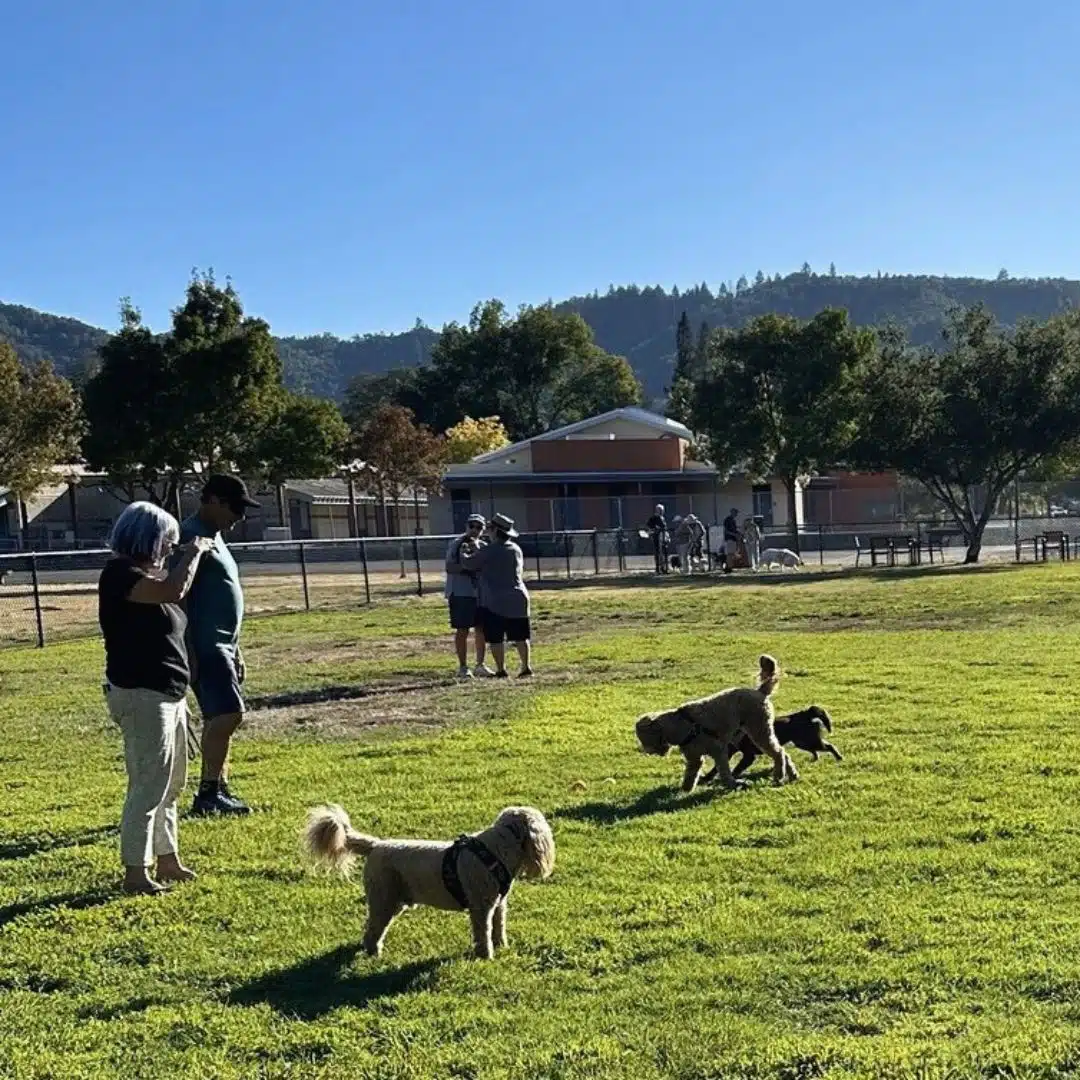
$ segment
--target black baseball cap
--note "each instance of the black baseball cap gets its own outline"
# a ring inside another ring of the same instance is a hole
[[[226,503],[233,509],[240,513],[242,508],[256,508],[261,505],[250,496],[244,482],[238,477],[222,474],[214,474],[209,476],[203,488],[202,495],[203,499],[213,496]]]

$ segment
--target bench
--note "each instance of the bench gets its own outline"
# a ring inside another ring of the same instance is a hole
[[[871,537],[869,547],[870,561],[872,566],[877,566],[879,556],[884,556],[885,564],[890,567],[895,566],[898,553],[906,552],[909,566],[921,563],[921,545],[917,536],[909,534],[881,535]]]

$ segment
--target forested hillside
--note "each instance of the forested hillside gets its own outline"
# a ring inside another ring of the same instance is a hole
[[[650,399],[660,396],[669,382],[677,321],[684,310],[696,330],[703,321],[712,326],[738,327],[756,315],[771,311],[808,318],[826,306],[845,307],[857,324],[878,324],[893,319],[919,344],[936,341],[950,306],[985,303],[999,320],[1009,326],[1026,316],[1043,318],[1080,303],[1080,281],[1061,279],[1012,279],[1003,271],[996,280],[908,275],[843,276],[834,272],[814,273],[806,266],[798,273],[770,278],[763,274],[714,289],[705,284],[683,291],[658,287],[625,286],[556,303],[559,309],[577,311],[591,325],[601,349],[629,358]],[[345,339],[328,334],[277,339],[289,387],[305,392],[339,399],[353,376],[426,362],[438,332],[420,323],[401,334],[360,335]],[[25,362],[49,357],[60,372],[78,380],[91,362],[106,332],[73,319],[53,316],[24,307],[0,304],[0,339],[10,342]]]

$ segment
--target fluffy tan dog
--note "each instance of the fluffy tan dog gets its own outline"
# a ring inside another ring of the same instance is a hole
[[[773,779],[776,784],[798,779],[798,772],[778,741],[774,729],[774,708],[770,698],[779,682],[779,670],[775,659],[766,654],[759,658],[759,683],[757,688],[731,688],[701,699],[685,703],[672,710],[644,715],[636,722],[636,733],[643,752],[664,756],[674,746],[683,753],[686,765],[682,786],[683,792],[691,792],[696,787],[703,757],[708,756],[714,760],[722,783],[729,789],[746,786],[744,781],[733,778],[726,747],[744,732],[761,751],[772,758],[774,765]]]
[[[555,865],[555,845],[552,832],[541,811],[530,807],[505,807],[488,829],[452,842],[377,838],[354,831],[345,810],[334,804],[311,809],[303,834],[303,842],[312,858],[347,875],[355,856],[365,857],[364,878],[368,915],[363,945],[368,955],[379,956],[385,935],[395,917],[409,907],[421,904],[448,910],[469,910],[477,958],[492,959],[495,949],[506,946],[506,908],[513,881],[519,877],[547,879]]]

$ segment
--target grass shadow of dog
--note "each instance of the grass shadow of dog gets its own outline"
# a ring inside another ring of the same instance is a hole
[[[688,795],[684,794],[678,786],[664,785],[645,793],[629,804],[621,804],[610,802],[589,802],[555,810],[552,816],[559,819],[583,821],[589,823],[606,825],[659,813],[670,813],[692,808],[727,794],[726,790],[719,786],[700,788]]]
[[[119,828],[110,825],[86,829],[82,831],[64,835],[55,835],[47,833],[33,834],[0,841],[0,861],[22,859],[56,849],[92,845],[104,839],[119,835]]]
[[[361,1006],[380,999],[426,988],[431,985],[436,971],[445,961],[434,959],[412,963],[395,969],[364,973],[351,970],[351,965],[362,949],[359,944],[350,943],[287,968],[279,969],[232,990],[226,1000],[228,1004],[245,1006],[266,1004],[283,1016],[305,1020],[315,1020],[343,1006]]]

